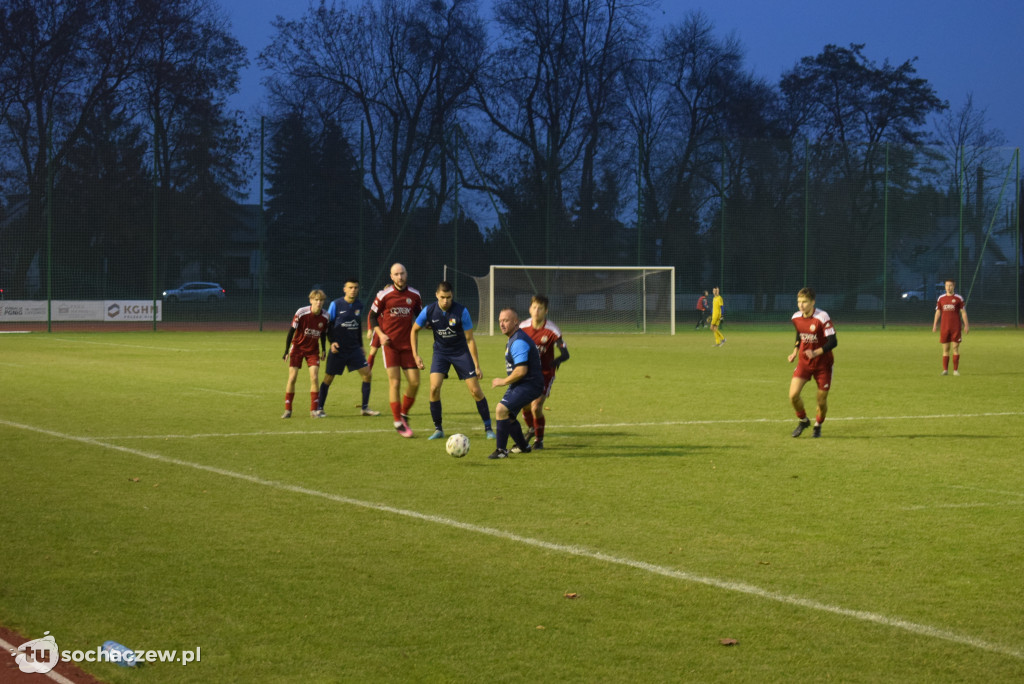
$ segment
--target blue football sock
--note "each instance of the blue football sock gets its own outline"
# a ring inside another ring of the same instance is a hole
[[[509,432],[509,425],[510,421],[507,419],[500,419],[496,421],[496,448],[500,450],[505,450],[507,447]]]
[[[370,395],[371,383],[369,382],[362,382],[362,408],[367,410]]]
[[[441,401],[429,401],[430,412],[432,419],[437,430],[442,430],[442,412]]]
[[[488,401],[485,397],[476,403],[477,409],[483,421],[486,430],[490,430],[492,425],[491,422]]]
[[[329,389],[329,385],[322,382],[319,389],[318,404],[318,409],[323,410],[327,397]]]

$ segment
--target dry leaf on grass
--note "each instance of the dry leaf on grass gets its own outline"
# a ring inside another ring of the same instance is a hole
[[[720,638],[720,644],[724,646],[729,646],[738,645],[738,640],[731,638]]]

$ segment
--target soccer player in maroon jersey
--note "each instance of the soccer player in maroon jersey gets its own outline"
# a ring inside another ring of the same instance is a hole
[[[964,300],[959,294],[955,294],[955,280],[947,279],[945,283],[945,293],[938,297],[934,316],[932,332],[936,332],[941,320],[940,340],[943,351],[942,361],[943,367],[941,375],[948,375],[949,360],[951,355],[953,360],[953,376],[959,376],[959,347],[963,334],[969,333],[969,323]]]
[[[296,311],[287,335],[286,351],[282,358],[289,360],[289,373],[286,385],[285,410],[281,418],[290,418],[292,414],[292,403],[294,398],[297,375],[304,358],[308,366],[311,384],[311,417],[319,417],[317,402],[319,393],[319,382],[318,377],[320,361],[326,356],[326,335],[329,319],[322,309],[327,295],[321,290],[315,289],[309,293],[309,306],[304,306]]]
[[[411,334],[412,326],[422,308],[421,293],[407,285],[407,271],[403,264],[395,263],[390,270],[392,284],[378,292],[370,308],[369,323],[379,341],[382,355],[389,382],[389,400],[396,430],[402,437],[412,437],[413,433],[408,425],[408,413],[415,400],[420,382],[420,374],[411,349]],[[404,396],[401,391],[401,378],[403,371],[407,380],[407,385]]]
[[[544,404],[551,391],[557,368],[569,358],[569,353],[560,329],[547,318],[549,307],[549,299],[542,295],[536,295],[531,298],[530,318],[519,326],[534,342],[538,349],[540,355],[544,386],[543,393],[529,405],[523,408],[523,416],[528,428],[526,435],[527,441],[536,436],[532,449],[543,449],[546,420],[543,411]],[[554,351],[557,347],[560,357],[555,358]]]
[[[798,292],[798,311],[791,317],[796,330],[796,345],[788,359],[790,363],[799,358],[790,386],[789,398],[799,420],[799,424],[791,435],[796,438],[811,424],[807,416],[801,394],[804,385],[813,377],[817,385],[817,413],[812,435],[815,439],[821,436],[821,426],[827,414],[827,400],[832,378],[833,356],[832,351],[838,344],[836,334],[829,315],[815,306],[816,294],[812,288],[806,287]]]

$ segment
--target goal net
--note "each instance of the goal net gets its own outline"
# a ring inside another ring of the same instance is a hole
[[[660,333],[675,334],[675,267],[531,266],[492,265],[487,276],[474,278],[478,288],[480,307],[478,329],[492,335],[498,330],[497,319],[501,309],[512,307],[526,320],[533,294],[544,294],[550,301],[550,317],[563,331],[606,333]]]

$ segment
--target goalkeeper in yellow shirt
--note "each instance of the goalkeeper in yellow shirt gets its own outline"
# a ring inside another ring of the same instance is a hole
[[[726,341],[725,337],[720,331],[720,325],[722,318],[722,309],[724,305],[724,301],[717,286],[713,290],[712,314],[710,327],[714,334],[716,343],[714,346],[719,347],[723,346]]]

